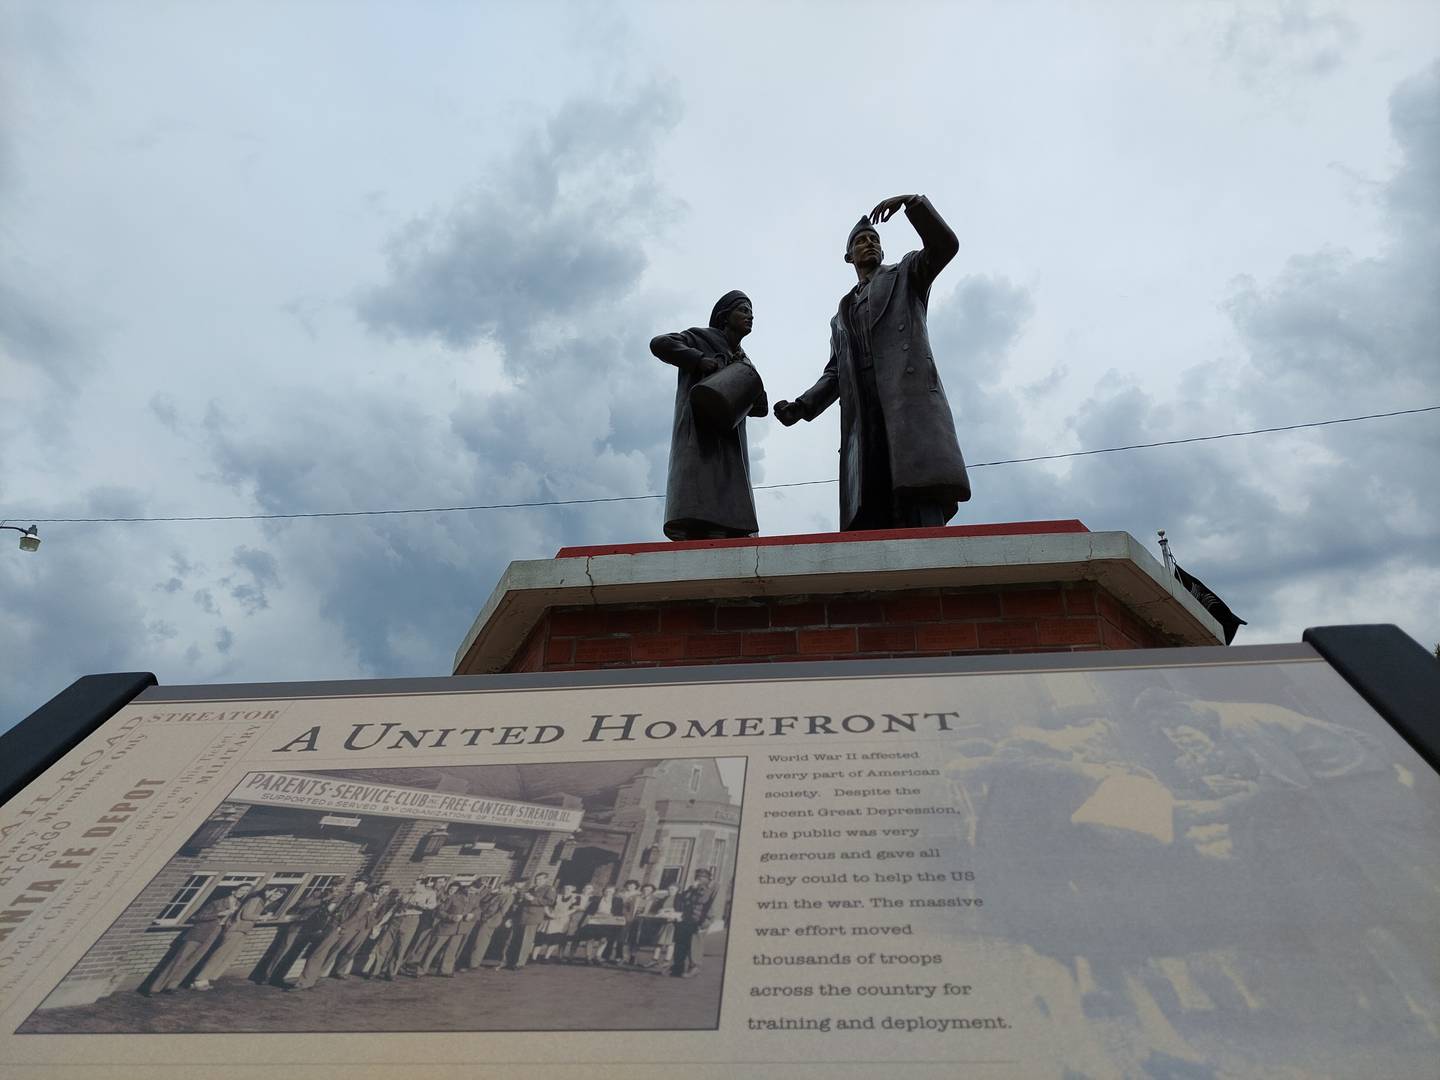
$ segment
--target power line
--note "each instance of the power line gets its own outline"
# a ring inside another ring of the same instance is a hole
[[[1072,458],[1147,448],[1194,443],[1328,426],[1377,419],[1416,414],[1440,410],[1440,404],[1423,407],[1320,421],[1293,424],[1241,431],[1125,445],[1123,446],[1002,460],[977,464],[970,468]]]
[[[637,495],[438,507],[315,512],[139,517],[73,518],[33,518],[14,514],[6,520],[26,520],[36,524],[81,523],[145,523],[304,519],[410,515],[506,509],[588,505],[664,499],[663,492]],[[1326,420],[1077,451],[998,460],[968,464],[968,469],[1066,459],[1291,431],[1439,411],[1440,404],[1423,407]],[[755,485],[754,490],[771,490],[837,483],[837,478]]]

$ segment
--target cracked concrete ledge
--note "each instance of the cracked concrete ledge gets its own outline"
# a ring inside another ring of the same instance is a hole
[[[1141,619],[1180,645],[1222,645],[1222,628],[1134,537],[1124,531],[932,538],[858,542],[674,550],[511,562],[455,654],[456,675],[503,671],[549,608],[576,605],[597,606],[814,594],[827,595],[949,587],[973,587],[1094,580]]]

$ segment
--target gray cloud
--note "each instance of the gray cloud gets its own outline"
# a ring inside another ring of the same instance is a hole
[[[1440,239],[1440,150],[1437,128],[1440,124],[1440,60],[1422,72],[1402,82],[1390,97],[1390,129],[1404,156],[1403,163],[1382,194],[1383,204],[1390,216],[1392,232],[1404,245],[1417,248],[1423,264],[1427,253],[1432,256]],[[1433,257],[1427,263],[1433,273]]]
[[[176,594],[184,588],[187,580],[198,568],[193,564],[180,552],[171,552],[170,561],[170,576],[154,585],[154,590],[169,594]]]
[[[6,63],[0,65],[0,100],[5,100],[7,113],[21,109],[23,80],[20,74],[42,73],[51,89],[62,88],[71,81],[67,56],[68,36],[48,4],[30,2],[0,5],[0,43]],[[20,168],[15,136],[9,122],[0,125],[0,192],[15,185]]]
[[[267,590],[281,587],[277,560],[268,552],[242,546],[237,548],[232,558],[232,563],[241,573],[242,580],[237,582],[234,574],[221,579],[221,583],[229,587],[231,595],[249,615],[269,607]]]
[[[1030,291],[1002,277],[978,274],[962,278],[951,292],[933,302],[928,326],[965,456],[971,463],[1012,456],[1018,451],[1017,440],[1028,422],[1023,395],[1002,385],[1006,374],[1005,360],[1020,339],[1037,305]],[[977,514],[990,521],[1036,518],[1038,507],[1055,506],[1056,488],[1048,475],[1035,469],[975,469],[971,478],[975,502],[961,509],[961,521]]]
[[[1219,34],[1218,48],[1221,58],[1234,66],[1245,80],[1253,84],[1284,77],[1330,75],[1342,65],[1348,52],[1359,41],[1360,31],[1356,23],[1327,5],[1323,7],[1301,0],[1276,0],[1263,4],[1245,0],[1233,9]]]
[[[1262,289],[1249,279],[1239,281],[1226,306],[1255,364],[1241,389],[1248,393],[1270,393],[1307,404],[1320,400],[1351,405],[1415,403],[1418,396],[1440,389],[1436,375],[1440,352],[1440,310],[1434,299],[1440,292],[1440,63],[1397,86],[1391,100],[1391,129],[1404,156],[1402,166],[1378,194],[1389,238],[1382,254],[1365,259],[1335,248],[1293,257],[1274,281]]]
[[[17,720],[85,672],[167,670],[172,649],[183,649],[190,622],[183,609],[189,599],[177,596],[178,606],[133,570],[146,564],[149,538],[139,533],[110,531],[88,526],[72,526],[60,532],[41,529],[46,542],[34,556],[22,556],[14,550],[0,550],[0,595],[5,596],[5,618],[0,620],[0,655],[6,656],[6,677],[0,685],[0,730]]]
[[[156,392],[150,399],[147,405],[150,412],[162,426],[173,432],[179,432],[179,416],[176,402],[171,395],[161,392]]]
[[[1440,357],[1440,307],[1434,300],[1440,293],[1440,62],[1398,85],[1390,99],[1390,126],[1403,161],[1391,180],[1381,185],[1375,195],[1389,238],[1381,253],[1366,259],[1334,247],[1292,258],[1278,277],[1263,289],[1250,279],[1239,280],[1226,306],[1258,367],[1255,389],[1274,387],[1311,398],[1334,399],[1334,387],[1344,387],[1346,400],[1394,401],[1437,390],[1436,370]]]
[[[1413,632],[1433,635],[1440,598],[1425,573],[1440,546],[1440,507],[1430,494],[1440,453],[1440,433],[1433,416],[1424,415],[1294,436],[1268,436],[1206,449],[1187,447],[1096,459],[1074,465],[1071,475],[1084,476],[1096,518],[1137,522],[1136,535],[1163,524],[1178,541],[1182,559],[1245,616],[1288,637],[1302,628],[1284,625],[1299,581],[1312,577],[1304,598],[1318,611],[1372,610],[1386,577],[1411,580],[1411,613],[1430,621]],[[1136,389],[1099,390],[1072,421],[1082,444],[1089,446],[1368,412],[1440,401],[1440,319],[1435,302],[1440,284],[1440,64],[1398,85],[1391,99],[1391,125],[1404,162],[1378,195],[1390,239],[1382,254],[1366,259],[1335,247],[1296,256],[1269,282],[1241,279],[1224,303],[1244,351],[1245,363],[1199,368],[1187,374],[1179,400],[1165,404]]]
[[[672,211],[652,176],[655,145],[679,120],[679,100],[673,86],[653,84],[620,101],[578,100],[568,103],[451,207],[411,221],[387,245],[389,281],[364,293],[357,306],[362,320],[375,331],[415,338],[434,337],[454,348],[464,348],[486,338],[502,346],[512,372],[530,368],[516,348],[539,339],[556,322],[563,324],[602,303],[615,303],[635,287],[646,265],[642,242]]]
[[[0,655],[7,656],[6,679],[0,681],[0,731],[86,672],[151,670],[164,682],[204,682],[226,677],[241,642],[254,658],[270,650],[269,664],[286,655],[283,646],[271,649],[263,631],[249,633],[222,625],[224,605],[233,600],[249,613],[273,604],[280,587],[281,570],[268,548],[244,545],[199,556],[216,535],[182,529],[177,535],[185,544],[156,545],[156,531],[145,526],[41,525],[43,545],[35,555],[22,555],[11,545],[0,549],[0,596],[4,596],[5,618],[0,620]],[[54,507],[61,517],[128,516],[149,509],[139,494],[108,488]],[[222,567],[221,575],[208,570],[206,562]],[[297,664],[304,664],[292,642]]]
[[[21,270],[13,265],[0,273],[0,354],[17,362],[31,366],[45,374],[67,391],[75,389],[77,378],[93,365],[93,353],[88,333],[57,299],[41,291],[32,280],[23,285],[10,278]]]
[[[80,306],[55,280],[55,275],[36,263],[41,255],[26,252],[6,220],[11,207],[0,208],[0,225],[4,225],[4,253],[0,260],[0,377],[6,360],[29,367],[45,375],[65,396],[75,393],[79,379],[94,367],[94,332],[79,314]],[[0,96],[5,114],[0,117],[0,190],[8,199],[22,191],[25,179],[16,136],[23,113],[40,113],[40,98],[25,84],[29,77],[44,83],[48,95],[65,98],[76,94],[76,83],[69,59],[70,35],[47,4],[29,3],[0,7]],[[29,412],[53,421],[61,403],[52,396],[48,401],[29,403]],[[24,199],[16,198],[13,205],[24,206]]]
[[[1440,452],[1440,429],[1429,415],[1305,433],[1083,458],[1058,467],[1012,466],[975,471],[976,506],[985,521],[1075,515],[1095,528],[1122,528],[1149,542],[1157,527],[1169,530],[1181,561],[1255,624],[1248,633],[1293,640],[1304,627],[1288,621],[1329,613],[1332,621],[1374,617],[1391,580],[1411,583],[1384,601],[1407,601],[1414,634],[1433,637],[1440,594],[1430,569],[1440,545],[1440,507],[1429,493]],[[1385,216],[1388,241],[1380,254],[1365,258],[1335,247],[1293,256],[1271,280],[1238,279],[1221,303],[1233,326],[1241,355],[1186,371],[1176,397],[1165,398],[1112,371],[1096,383],[1040,452],[1074,446],[1087,449],[1440,402],[1440,166],[1440,64],[1398,85],[1391,99],[1391,128],[1404,160],[1374,195]],[[1011,456],[1027,424],[1031,394],[995,379],[1033,309],[1032,297],[1007,281],[970,277],[934,305],[930,326],[968,459]]]
[[[1029,291],[1002,277],[971,274],[962,280],[945,304],[947,317],[958,321],[954,345],[968,364],[992,365],[999,360],[1015,345],[1034,311],[1034,302]],[[1000,373],[991,366],[986,382]]]
[[[214,407],[205,423],[213,460],[223,480],[247,491],[268,511],[414,505],[418,492],[450,504],[633,494],[650,489],[663,472],[671,392],[645,347],[656,320],[655,303],[641,291],[646,242],[665,226],[674,206],[653,178],[655,150],[680,115],[674,87],[652,84],[621,98],[570,101],[484,173],[486,177],[452,203],[399,229],[387,242],[388,278],[363,293],[355,310],[373,333],[398,341],[437,341],[458,351],[484,345],[497,351],[510,382],[499,388],[462,386],[444,414],[406,396],[355,391],[317,396],[278,409],[260,430]],[[269,547],[279,561],[266,568],[315,589],[323,616],[338,627],[362,670],[375,673],[445,670],[454,647],[511,557],[546,556],[573,537],[634,536],[636,513],[660,516],[657,503],[541,512],[509,512],[274,526]]]

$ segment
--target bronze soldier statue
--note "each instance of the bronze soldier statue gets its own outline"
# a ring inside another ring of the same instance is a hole
[[[930,285],[959,249],[955,235],[923,195],[900,195],[881,202],[851,230],[844,259],[854,266],[859,283],[843,297],[831,322],[831,358],[818,382],[794,401],[777,402],[774,416],[788,427],[800,419],[812,420],[839,398],[841,406],[840,527],[843,531],[944,525],[972,495],[951,412],[933,358],[926,321]],[[902,208],[922,240],[922,250],[908,253],[898,264],[885,266],[877,226]]]
[[[675,541],[752,536],[758,532],[749,467],[745,416],[763,417],[769,412],[762,381],[739,344],[754,326],[752,304],[743,292],[730,291],[715,304],[708,326],[655,337],[650,344],[652,354],[678,369],[666,499],[664,534]]]

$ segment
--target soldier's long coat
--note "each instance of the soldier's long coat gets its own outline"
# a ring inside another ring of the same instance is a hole
[[[961,502],[970,499],[970,487],[950,408],[933,357],[926,322],[929,292],[933,280],[958,250],[958,239],[923,196],[906,207],[906,214],[922,240],[922,250],[908,253],[898,264],[881,266],[870,284],[869,331],[880,409],[884,416],[893,489],[898,494],[923,494],[928,498]],[[857,359],[845,323],[842,307],[832,319],[830,360],[818,382],[797,399],[807,420],[813,419],[838,399],[841,406],[840,493],[840,529],[850,529],[861,507],[863,463],[870,450],[864,445],[856,369]]]

